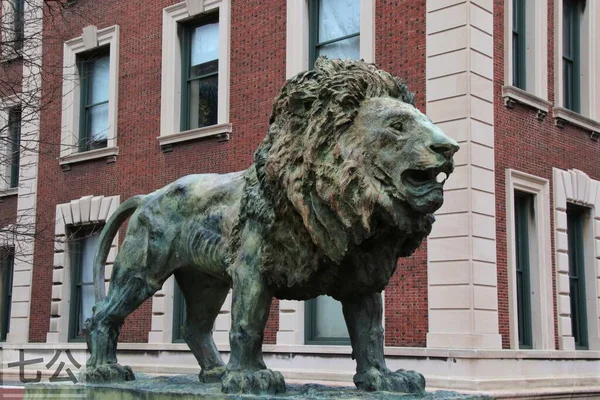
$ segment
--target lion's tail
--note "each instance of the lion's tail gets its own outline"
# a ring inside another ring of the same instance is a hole
[[[123,222],[132,215],[139,206],[145,195],[138,195],[130,198],[121,204],[111,216],[102,230],[99,240],[99,245],[95,255],[93,267],[93,272],[95,299],[98,302],[105,299],[106,295],[105,290],[105,264],[114,238]]]

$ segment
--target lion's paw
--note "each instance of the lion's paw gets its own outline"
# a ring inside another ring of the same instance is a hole
[[[199,381],[203,383],[215,383],[221,381],[226,371],[226,366],[219,366],[206,370],[202,370],[199,374]]]
[[[110,364],[103,364],[91,367],[86,367],[86,369],[82,371],[83,378],[85,382],[96,383],[116,382],[125,381],[131,381],[136,379],[132,370],[129,366],[122,366],[116,363],[112,363]]]
[[[253,371],[230,371],[226,373],[222,381],[222,392],[229,394],[269,394],[271,395],[285,392],[285,382],[281,373],[267,369],[262,369]]]
[[[386,391],[408,393],[423,393],[425,389],[425,379],[423,375],[414,371],[400,370],[394,372],[386,368],[382,370],[375,368],[371,368],[365,372],[354,375],[354,382],[358,389],[369,391]]]

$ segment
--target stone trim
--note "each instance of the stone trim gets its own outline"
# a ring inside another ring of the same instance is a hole
[[[35,235],[37,224],[36,218],[39,148],[40,110],[40,93],[39,89],[42,85],[38,65],[26,63],[23,66],[23,92],[32,95],[22,107],[23,115],[28,115],[27,119],[22,121],[21,134],[20,176],[17,204],[17,224],[14,235],[15,253],[14,274],[19,276],[19,282],[13,282],[13,300],[11,310],[10,330],[7,336],[7,343],[23,343],[29,340],[29,329],[31,298],[31,288],[35,241],[30,238]],[[24,33],[26,38],[41,37],[43,30],[43,0],[31,0],[25,2],[24,16],[25,20]],[[33,59],[42,59],[42,39],[39,40],[24,40],[23,49]]]
[[[589,178],[584,172],[577,170],[565,171],[553,167],[554,213],[554,235],[555,245],[557,310],[559,341],[560,350],[574,350],[575,346],[571,328],[570,290],[568,273],[569,269],[568,250],[567,221],[566,211],[568,202],[584,206],[590,208],[590,220],[586,222],[585,264],[586,295],[588,299],[586,305],[587,313],[589,348],[593,350],[600,350],[600,309],[599,305],[600,295],[600,279],[597,272],[600,268],[600,182]]]
[[[598,138],[598,134],[600,134],[600,122],[587,118],[580,114],[568,109],[561,107],[553,107],[553,117],[557,126],[562,127],[567,124],[571,124],[578,127],[590,131],[593,139],[595,135],[596,141]]]
[[[428,239],[428,320],[427,347],[487,349],[502,347],[498,324],[498,308],[496,252],[494,133],[494,36],[493,3],[473,0],[446,2],[426,0],[426,100],[427,114],[436,125],[460,144],[461,148],[455,157],[456,168],[444,186],[444,204],[436,214],[436,222]]]
[[[548,96],[547,80],[548,74],[548,60],[547,49],[548,23],[548,0],[536,0],[526,2],[527,12],[528,16],[527,21],[527,35],[526,39],[528,46],[526,57],[528,62],[526,76],[526,92],[532,96],[547,102]],[[513,20],[512,16],[513,12],[513,0],[505,0],[504,15],[504,85],[512,87],[513,81],[513,70],[512,65],[513,59],[512,38]]]
[[[21,105],[21,101],[18,94],[2,99],[0,106],[0,123],[7,129],[3,129],[0,133],[0,139],[8,138],[10,134],[8,122],[9,122],[9,115],[10,109]],[[10,183],[8,178],[10,174],[9,170],[11,167],[10,163],[6,163],[0,167],[0,192],[1,190],[0,196],[4,196],[18,193],[18,188],[9,188]],[[0,151],[7,160],[8,158],[8,151],[9,153],[8,141],[4,140],[0,140]]]
[[[95,26],[88,26],[82,29],[82,35],[65,42],[63,53],[63,85],[62,108],[61,147],[60,158],[63,164],[69,162],[69,156],[78,154],[80,109],[80,93],[79,89],[80,81],[79,72],[77,66],[77,55],[102,46],[109,45],[110,49],[109,74],[109,101],[107,143],[107,148],[117,148],[118,96],[119,60],[119,25],[113,26],[98,30]]]
[[[173,136],[180,133],[181,95],[181,50],[177,31],[179,23],[203,13],[210,13],[218,10],[219,16],[218,104],[217,126],[229,126],[229,132],[231,132],[229,121],[230,87],[230,0],[188,0],[163,9],[162,65],[161,94],[161,125],[159,141],[161,145],[187,140],[192,140],[203,136],[191,135]],[[218,134],[228,133],[225,129]],[[168,136],[170,139],[161,139]]]
[[[228,140],[229,136],[232,131],[232,125],[228,123],[224,124],[219,124],[190,130],[157,137],[160,145],[165,146],[185,141],[215,136],[221,140]]]
[[[502,96],[506,107],[513,108],[515,103],[519,103],[533,108],[537,110],[537,118],[541,120],[545,119],[552,105],[553,104],[528,92],[513,86],[502,86]]]
[[[102,158],[106,158],[107,162],[115,161],[113,160],[119,153],[119,148],[115,147],[109,147],[105,148],[97,149],[79,153],[74,153],[67,156],[61,158],[59,162],[61,166]]]
[[[309,11],[308,0],[287,0],[286,61],[286,77],[288,79],[301,72],[312,68],[309,64]],[[369,63],[375,63],[375,0],[361,0],[360,11],[360,57],[365,61]]]
[[[64,343],[68,342],[70,315],[71,280],[70,255],[68,251],[68,228],[105,223],[120,204],[120,195],[110,197],[89,195],[56,206],[55,237],[51,300],[50,327],[47,336],[47,343]],[[112,268],[118,249],[118,233],[114,239],[108,256],[105,274],[105,280],[107,287],[112,273]]]
[[[507,241],[508,291],[510,335],[510,343],[511,349],[518,349],[518,323],[516,283],[516,264],[514,190],[534,194],[535,219],[534,234],[530,239],[533,244],[531,254],[533,261],[530,266],[531,281],[532,331],[533,348],[539,350],[554,350],[555,346],[554,327],[554,311],[553,307],[551,242],[549,181],[545,179],[511,169],[506,169],[506,219]]]

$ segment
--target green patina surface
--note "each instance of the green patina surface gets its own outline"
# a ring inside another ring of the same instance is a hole
[[[180,400],[221,399],[225,400],[240,399],[257,399],[290,400],[312,399],[317,400],[342,399],[403,400],[453,399],[460,400],[483,399],[491,399],[490,397],[477,395],[467,395],[449,391],[438,391],[419,395],[383,392],[367,392],[348,387],[337,387],[311,384],[299,385],[287,385],[285,394],[275,395],[245,395],[223,394],[218,383],[199,385],[196,376],[153,377],[136,375],[136,381],[122,383],[78,385],[36,384],[26,386],[25,399],[39,399],[74,398],[79,397],[91,400],[131,400],[135,399],[158,400]]]
[[[87,324],[90,356],[85,373],[87,382],[106,382],[135,379],[131,368],[117,364],[116,349],[119,332],[126,317],[158,290],[169,276],[174,275],[186,300],[186,316],[182,334],[201,367],[200,380],[206,383],[220,382],[223,393],[279,394],[286,389],[281,373],[267,369],[260,351],[272,298],[304,300],[327,294],[341,302],[358,368],[353,382],[362,390],[422,393],[426,384],[422,375],[413,371],[387,369],[383,355],[382,292],[396,268],[398,258],[411,255],[429,233],[434,220],[433,213],[443,204],[443,183],[454,167],[453,156],[459,147],[413,105],[413,96],[401,81],[365,62],[319,59],[312,69],[288,80],[275,100],[267,137],[255,152],[254,163],[248,170],[223,175],[207,174],[186,176],[150,194],[136,196],[124,202],[111,217],[102,232],[94,266],[96,301],[93,317]],[[211,336],[214,321],[231,287],[233,291],[230,363],[224,365]],[[125,219],[130,218],[125,239],[115,261],[108,296],[104,295],[104,265],[114,237]]]

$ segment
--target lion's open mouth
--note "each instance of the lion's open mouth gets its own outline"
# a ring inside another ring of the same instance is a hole
[[[424,189],[438,187],[442,187],[445,182],[453,170],[452,163],[445,163],[445,164],[438,166],[425,169],[410,169],[405,171],[402,177],[405,184],[406,185],[414,189]]]

